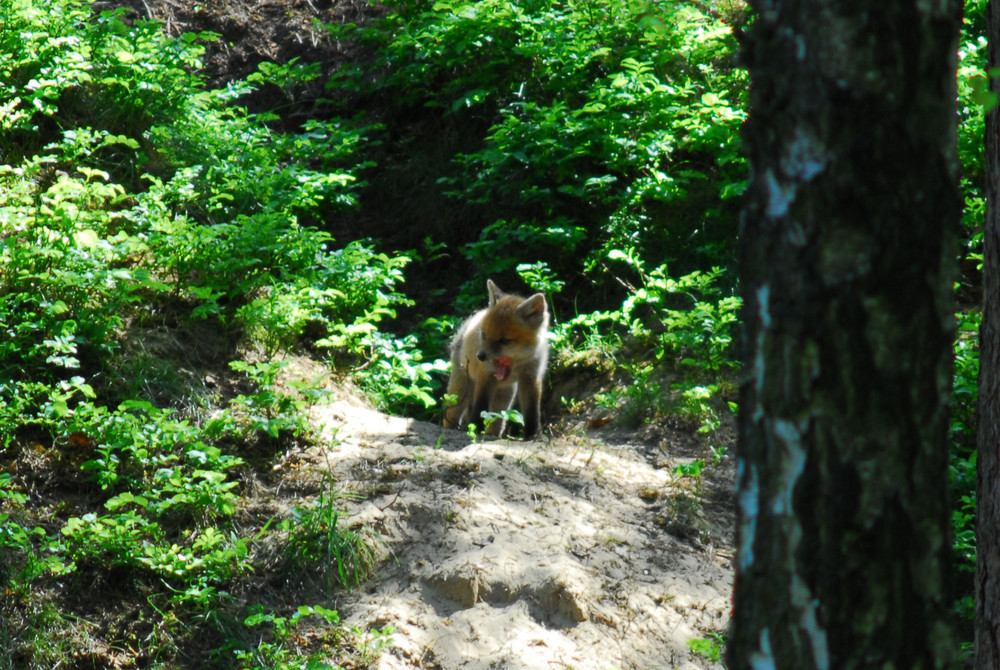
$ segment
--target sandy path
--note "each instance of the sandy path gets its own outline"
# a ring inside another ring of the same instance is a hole
[[[344,595],[336,604],[346,622],[363,627],[393,625],[393,644],[376,665],[380,668],[638,669],[714,667],[688,650],[687,641],[725,630],[732,582],[727,553],[697,540],[682,540],[667,532],[677,500],[690,500],[667,468],[656,467],[642,445],[606,444],[595,438],[530,443],[503,440],[474,443],[461,433],[374,412],[349,399],[316,408],[316,419],[336,429],[341,445],[312,455],[316,466],[331,468],[341,491],[359,496],[347,499],[347,523],[368,526],[379,534],[386,557],[369,583]]]

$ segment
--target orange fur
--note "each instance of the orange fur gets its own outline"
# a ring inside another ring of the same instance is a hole
[[[526,299],[504,293],[488,279],[489,305],[463,323],[451,345],[452,370],[447,393],[457,396],[457,402],[445,409],[444,427],[461,428],[470,422],[479,423],[482,411],[498,412],[513,407],[515,396],[525,421],[525,438],[537,436],[541,428],[540,412],[542,381],[547,363],[548,351],[547,325],[548,321],[547,305],[543,294],[538,293]],[[498,420],[491,429],[491,433],[502,434],[506,426]]]

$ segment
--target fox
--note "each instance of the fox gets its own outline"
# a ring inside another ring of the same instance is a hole
[[[447,393],[457,397],[457,401],[446,408],[443,423],[446,428],[463,428],[470,423],[479,423],[482,411],[497,412],[512,409],[516,396],[524,421],[524,439],[534,439],[541,432],[541,409],[542,383],[548,360],[548,309],[545,297],[541,292],[526,298],[503,292],[492,280],[487,279],[488,307],[474,314],[462,324],[450,345],[451,371]],[[490,434],[501,436],[506,428],[504,421],[498,419],[490,428]]]

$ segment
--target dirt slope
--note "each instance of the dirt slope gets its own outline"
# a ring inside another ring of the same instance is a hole
[[[729,551],[714,545],[695,518],[705,514],[692,490],[674,478],[659,448],[604,440],[591,436],[530,443],[503,440],[474,443],[464,434],[425,423],[379,414],[348,397],[314,409],[314,418],[326,426],[323,440],[304,457],[313,468],[330,471],[345,497],[347,523],[375,529],[385,558],[368,584],[341,596],[335,605],[347,622],[366,628],[392,625],[397,633],[376,668],[509,669],[575,668],[598,669],[706,668],[714,666],[688,650],[687,642],[725,629],[732,586]],[[687,525],[678,523],[680,506],[688,510]]]
[[[726,629],[732,581],[728,543],[732,526],[731,465],[710,472],[700,485],[671,475],[673,465],[697,457],[688,438],[675,441],[594,430],[541,442],[497,441],[474,443],[464,435],[429,424],[378,414],[350,395],[314,409],[314,420],[327,426],[316,446],[289,457],[285,492],[316,490],[303,482],[329,470],[343,497],[347,525],[372,529],[379,535],[382,558],[373,578],[360,588],[338,594],[334,606],[348,623],[364,628],[394,626],[393,644],[375,665],[379,668],[624,670],[714,667],[688,649],[687,642]],[[359,57],[355,46],[337,41],[314,22],[359,21],[375,8],[357,0],[98,0],[95,10],[130,6],[134,17],[158,19],[170,34],[209,29],[222,37],[207,46],[205,76],[212,87],[251,73],[262,60],[285,62],[294,57],[323,64],[324,72]],[[288,114],[290,123],[309,114],[309,99]],[[247,104],[267,107],[268,100],[247,100]]]

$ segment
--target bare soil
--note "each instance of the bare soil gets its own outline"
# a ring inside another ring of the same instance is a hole
[[[325,26],[344,23],[362,23],[370,17],[384,12],[381,8],[363,0],[202,0],[198,2],[187,0],[95,0],[94,12],[125,8],[125,20],[154,20],[162,24],[166,33],[172,36],[188,33],[212,32],[219,36],[216,40],[207,42],[202,71],[207,87],[223,87],[229,82],[244,78],[256,71],[260,62],[286,63],[296,58],[305,63],[320,63],[324,73],[332,73],[343,64],[365,58],[363,51],[358,45],[335,38]],[[288,100],[282,100],[285,116],[307,114],[310,100],[331,94],[323,88],[324,80],[318,80],[314,89],[303,93],[302,108],[289,111]],[[266,90],[257,94],[257,102],[269,109]],[[254,99],[243,102],[254,108]]]
[[[333,604],[347,623],[366,629],[393,626],[392,644],[373,667],[396,670],[405,668],[534,669],[552,668],[631,669],[720,667],[691,652],[688,641],[726,632],[732,583],[728,537],[732,526],[731,465],[725,461],[698,481],[672,475],[673,465],[691,459],[671,453],[670,445],[631,439],[629,433],[582,431],[536,442],[501,439],[474,441],[462,432],[374,411],[353,394],[339,393],[313,410],[313,419],[323,428],[317,444],[296,457],[294,478],[328,472],[342,495],[345,527],[374,530],[381,560],[372,578],[359,588],[337,593]]]

